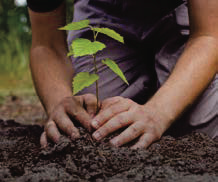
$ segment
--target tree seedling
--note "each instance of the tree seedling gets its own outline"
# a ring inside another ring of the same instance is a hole
[[[113,30],[108,28],[104,28],[94,27],[90,25],[90,21],[88,20],[82,20],[78,22],[73,22],[63,27],[59,28],[61,30],[80,30],[85,28],[89,28],[93,33],[93,41],[83,38],[77,38],[73,40],[69,51],[68,56],[80,57],[81,56],[92,56],[93,60],[94,72],[94,74],[90,74],[89,72],[81,72],[76,75],[73,79],[72,85],[73,87],[73,95],[77,94],[80,91],[87,87],[88,87],[93,84],[96,83],[96,89],[97,107],[97,111],[99,111],[99,96],[98,79],[99,81],[98,69],[96,61],[96,56],[97,52],[102,51],[106,46],[104,43],[97,41],[97,37],[99,33],[105,34],[106,35],[120,42],[120,43],[124,43],[124,40],[122,36]],[[128,84],[128,81],[119,67],[114,61],[108,58],[104,60],[101,60],[102,64],[104,64],[107,66],[116,74],[126,83]]]

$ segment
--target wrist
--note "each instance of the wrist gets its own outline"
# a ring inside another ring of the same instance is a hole
[[[69,97],[73,97],[73,96],[72,92],[56,92],[55,95],[51,95],[46,98],[42,99],[43,100],[43,104],[47,115],[48,116],[52,113],[55,107],[62,102],[65,98]]]
[[[175,119],[171,114],[167,112],[168,111],[163,108],[165,107],[160,104],[162,103],[156,103],[151,100],[150,101],[143,105],[144,109],[144,111],[148,114],[152,121],[156,122],[160,127],[163,133],[168,129]]]

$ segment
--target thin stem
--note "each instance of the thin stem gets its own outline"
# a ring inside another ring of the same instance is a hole
[[[98,83],[98,79],[96,82],[96,91],[97,105],[97,114],[99,111],[99,94]],[[94,66],[95,74],[99,73],[98,72],[98,70],[96,62],[96,54],[94,54],[93,59],[94,57],[93,62],[94,60]]]
[[[98,113],[100,109],[99,106],[99,92],[98,83],[98,79],[96,82],[96,91],[97,105],[97,113]],[[94,54],[93,57],[94,64],[94,68],[95,74],[98,74],[98,71],[96,59],[96,54]],[[95,42],[98,34],[98,32],[95,33],[94,29],[93,32],[94,36],[94,40]]]

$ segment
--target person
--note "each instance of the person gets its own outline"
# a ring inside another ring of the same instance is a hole
[[[132,148],[145,148],[158,139],[166,132],[171,132],[175,134],[183,134],[193,131],[198,131],[206,133],[214,139],[218,134],[218,120],[217,116],[218,110],[218,19],[218,0],[190,0],[186,1],[182,0],[135,0],[74,0],[74,21],[89,19],[92,26],[108,27],[113,29],[124,36],[125,44],[121,44],[102,34],[98,36],[98,40],[105,43],[108,47],[97,55],[97,63],[99,67],[100,110],[97,114],[96,106],[95,85],[88,87],[75,96],[72,95],[72,79],[75,74],[82,71],[93,72],[91,57],[67,58],[68,47],[75,38],[81,37],[92,39],[92,31],[85,29],[68,33],[68,46],[66,33],[57,29],[65,25],[65,4],[63,0],[27,0],[32,28],[32,46],[30,56],[30,66],[35,87],[48,116],[44,131],[40,140],[42,147],[47,146],[48,139],[58,143],[62,131],[74,140],[80,136],[79,130],[75,125],[77,121],[91,132],[94,139],[100,140],[121,128],[126,128],[119,135],[111,139],[110,143],[118,147],[137,139]],[[116,61],[126,76],[129,83],[129,87],[124,83],[104,65],[100,65],[100,60],[110,58]]]

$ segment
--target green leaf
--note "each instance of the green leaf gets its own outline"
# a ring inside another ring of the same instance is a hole
[[[69,52],[67,55],[67,57],[73,56],[73,52]]]
[[[105,44],[102,43],[97,41],[91,42],[90,40],[82,38],[78,38],[73,41],[71,46],[73,55],[74,55],[74,57],[84,56],[88,55],[92,55],[105,48],[106,47]]]
[[[92,28],[92,30],[102,33],[118,41],[122,43],[124,43],[124,38],[119,34],[113,30],[108,28],[99,28],[96,27]]]
[[[73,50],[71,45],[70,48],[70,49],[67,55],[68,57],[73,56]]]
[[[91,85],[100,78],[99,77],[97,74],[91,74],[87,72],[81,72],[79,73],[74,77],[73,82],[73,93],[74,95],[78,93],[78,92]]]
[[[63,27],[59,28],[59,30],[79,30],[85,28],[87,28],[89,25],[90,21],[88,20],[82,20],[78,22],[74,22],[70,23],[67,25]]]
[[[129,84],[125,76],[122,71],[119,67],[115,62],[115,61],[112,60],[107,58],[106,60],[102,60],[102,63],[106,65],[116,74],[127,84],[129,85]]]

